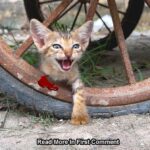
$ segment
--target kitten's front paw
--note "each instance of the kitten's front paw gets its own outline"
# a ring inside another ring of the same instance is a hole
[[[74,99],[74,103],[72,115],[71,120],[71,124],[77,125],[81,125],[86,124],[89,122],[89,117],[86,106],[85,101],[85,99],[83,95],[83,90],[79,90],[78,92],[77,90],[77,94],[76,92],[73,98]]]
[[[76,125],[84,125],[89,123],[89,118],[88,114],[76,115],[73,114],[71,120],[71,124]]]

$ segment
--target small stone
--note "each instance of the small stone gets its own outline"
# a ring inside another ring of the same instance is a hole
[[[8,30],[6,29],[4,29],[4,33],[7,34],[8,34]]]
[[[144,146],[144,143],[140,143],[141,146]]]
[[[116,124],[114,123],[112,123],[112,126],[116,126]]]

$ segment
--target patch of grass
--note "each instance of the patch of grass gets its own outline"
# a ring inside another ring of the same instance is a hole
[[[139,65],[136,63],[132,63],[133,70],[138,73],[138,80],[140,81],[144,80],[144,75],[143,75]]]
[[[64,24],[59,21],[55,21],[53,24],[53,26],[52,26],[55,30],[63,32],[67,32],[68,28],[68,26]]]
[[[12,110],[16,108],[17,103],[15,99],[16,98],[14,98],[10,96],[6,96],[6,94],[0,92],[0,109],[3,110]]]
[[[33,123],[40,123],[44,125],[44,126],[48,126],[52,124],[52,121],[53,123],[55,119],[54,118],[52,114],[44,112],[42,113],[37,112],[37,111],[26,108],[26,107],[19,104],[18,103],[15,99],[6,95],[2,93],[0,93],[0,107],[1,105],[0,109],[3,110],[9,110],[11,112],[21,115],[26,116],[30,116],[31,119]]]
[[[29,64],[34,66],[37,67],[39,63],[40,57],[38,53],[38,52],[27,51],[23,56],[23,59],[27,61]]]
[[[54,123],[54,117],[49,113],[38,113],[38,116],[36,116],[32,114],[32,116],[30,113],[31,118],[33,123],[40,123],[44,125],[44,126],[48,126],[52,124],[53,121]]]
[[[88,86],[92,86],[97,82],[95,82],[98,76],[99,79],[99,77],[103,77],[105,73],[103,72],[106,71],[104,67],[103,69],[100,65],[100,61],[102,57],[105,52],[105,50],[103,50],[103,45],[102,45],[87,51],[85,53],[79,64],[80,69],[81,73],[81,77],[83,82]],[[107,67],[106,69],[108,69]]]

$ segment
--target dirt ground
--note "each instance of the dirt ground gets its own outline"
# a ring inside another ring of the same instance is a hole
[[[21,115],[14,113],[9,113],[6,123],[4,128],[0,128],[0,150],[22,150],[26,149],[31,150],[38,150],[61,149],[88,149],[93,150],[91,149],[120,150],[149,150],[150,144],[150,114],[144,115],[135,115],[121,116],[108,119],[92,119],[89,125],[81,126],[74,126],[70,125],[68,121],[64,121],[60,120],[48,126],[45,126],[39,123],[34,123],[31,116],[27,116]],[[37,145],[36,143],[38,138],[45,139],[54,139],[56,138],[69,140],[70,138],[75,140],[78,139],[94,139],[98,140],[107,139],[120,139],[120,145],[62,145]],[[0,112],[0,116],[2,116],[4,112]]]

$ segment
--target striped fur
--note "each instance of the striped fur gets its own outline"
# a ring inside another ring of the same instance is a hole
[[[31,34],[33,38],[35,44],[38,50],[41,55],[41,69],[45,74],[50,76],[50,78],[54,81],[58,81],[67,80],[70,85],[71,83],[74,94],[73,97],[73,103],[74,103],[71,120],[71,123],[76,125],[88,123],[89,119],[89,118],[86,107],[84,95],[84,90],[83,88],[84,86],[80,78],[80,75],[77,62],[79,61],[86,49],[88,45],[92,28],[92,22],[90,21],[87,22],[79,28],[72,32],[65,32],[67,33],[51,31],[38,21],[34,19],[32,19],[30,24]]]

